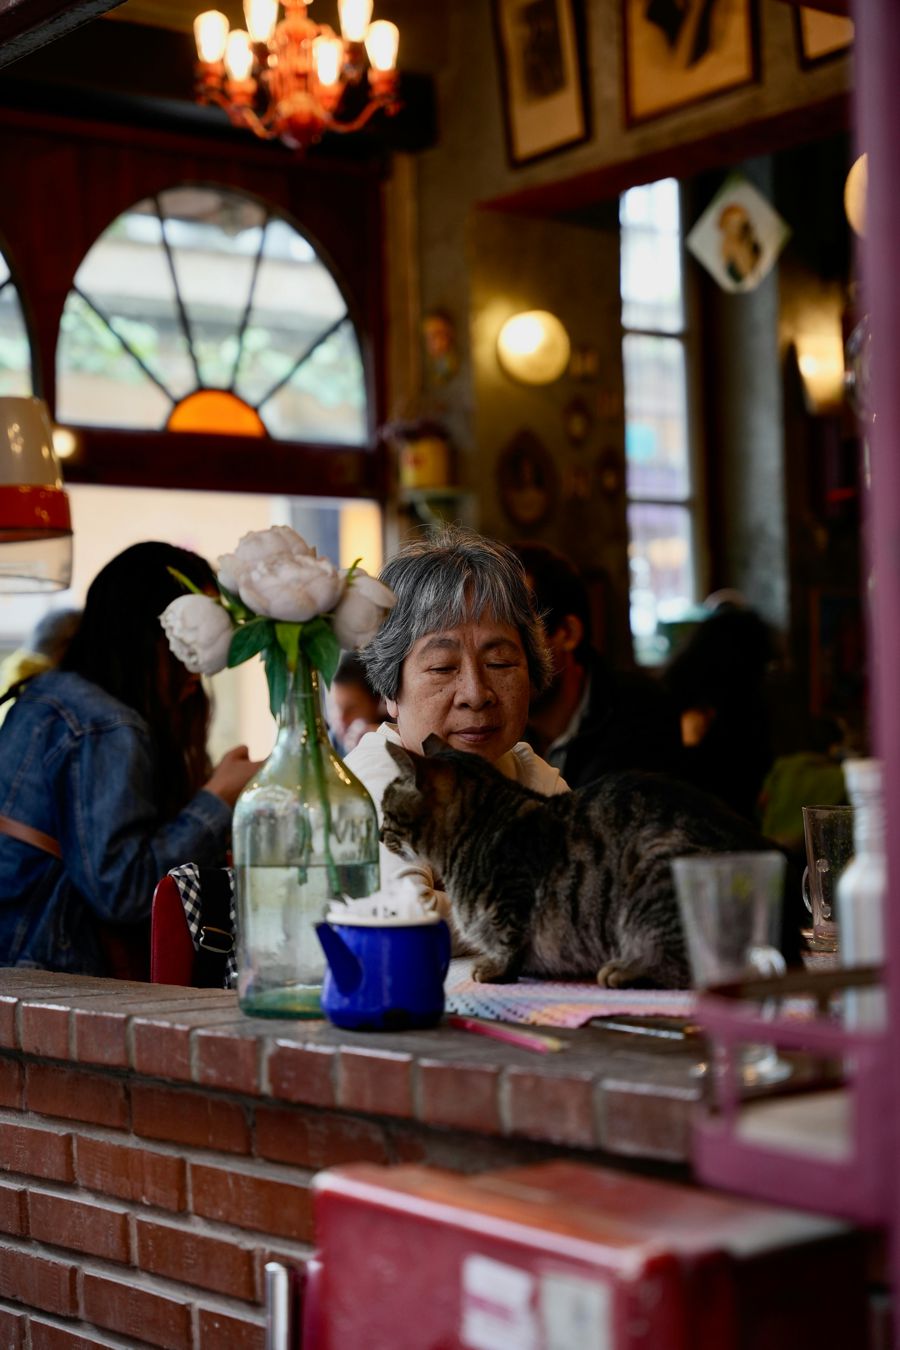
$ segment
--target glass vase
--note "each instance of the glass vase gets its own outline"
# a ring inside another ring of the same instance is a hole
[[[252,1016],[319,1017],[324,957],[315,929],[334,900],[368,895],[379,888],[378,818],[370,795],[331,747],[322,715],[318,675],[301,654],[279,715],[276,743],[267,761],[241,792],[234,811],[233,846],[237,909],[238,992],[241,1009]]]

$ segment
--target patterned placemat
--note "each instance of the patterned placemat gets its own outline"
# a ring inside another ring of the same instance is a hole
[[[597,1017],[631,1015],[682,1018],[691,1016],[695,997],[690,991],[670,990],[607,990],[587,982],[564,982],[521,979],[516,984],[494,985],[478,983],[471,979],[472,959],[460,958],[452,961],[445,985],[447,1011],[455,1014],[502,1021],[571,1028],[578,1027]]]

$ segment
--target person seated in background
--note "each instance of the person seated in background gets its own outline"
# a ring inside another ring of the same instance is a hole
[[[356,746],[363,735],[378,728],[383,718],[384,708],[381,699],[370,683],[363,664],[355,653],[345,653],[342,657],[326,698],[327,718],[333,742],[339,754],[346,755]]]
[[[846,805],[848,800],[841,759],[847,753],[844,730],[835,719],[822,717],[812,719],[809,732],[809,748],[776,758],[764,782],[759,802],[762,834],[802,857],[805,849],[801,807],[812,805]]]
[[[194,553],[162,543],[145,542],[125,550],[103,568],[90,586],[80,625],[57,669],[33,677],[21,690],[0,730],[0,965],[23,965],[84,974],[112,974],[112,953],[128,940],[128,975],[140,975],[149,956],[147,926],[154,887],[170,868],[189,860],[208,866],[224,865],[235,799],[258,765],[250,761],[245,745],[230,750],[213,770],[205,748],[210,706],[201,683],[171,653],[158,616],[184,589],[168,570],[174,567],[201,588],[214,588],[214,576],[208,564]]]
[[[0,665],[0,698],[17,684],[58,665],[80,622],[82,611],[70,608],[50,611],[39,620],[26,644],[9,655]],[[6,717],[10,702],[0,703],[0,723]]]
[[[545,796],[568,790],[558,770],[541,759],[522,739],[531,694],[543,691],[550,676],[550,662],[542,628],[520,563],[510,548],[458,527],[445,527],[437,536],[407,544],[383,569],[379,578],[394,591],[398,601],[361,655],[371,683],[386,701],[389,721],[364,736],[345,761],[371,794],[380,820],[383,792],[399,771],[388,750],[388,741],[420,754],[425,740],[433,732],[455,749],[482,756],[506,776]],[[399,877],[413,878],[424,904],[448,914],[448,900],[427,861],[404,859],[380,845],[381,885]]]
[[[679,776],[717,797],[752,822],[757,820],[757,805],[762,785],[773,759],[766,678],[775,653],[772,635],[764,620],[735,592],[721,592],[707,601],[716,599],[716,608],[692,632],[670,660],[662,677],[681,716],[683,748]]]
[[[561,554],[542,544],[528,543],[514,547],[533,591],[536,608],[542,616],[553,665],[551,682],[543,692],[536,692],[531,700],[526,738],[561,774],[572,789],[588,784],[609,771],[630,769],[669,773],[676,769],[681,749],[677,711],[659,682],[645,672],[616,672],[592,644],[590,605],[586,585],[572,563]]]

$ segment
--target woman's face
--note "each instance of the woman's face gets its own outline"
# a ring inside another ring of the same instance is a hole
[[[396,701],[388,700],[388,713],[395,720],[404,748],[421,753],[424,738],[435,732],[453,748],[475,753],[493,762],[514,746],[524,730],[529,705],[530,683],[525,653],[517,629],[484,616],[479,620],[419,638],[403,662],[400,688]]]

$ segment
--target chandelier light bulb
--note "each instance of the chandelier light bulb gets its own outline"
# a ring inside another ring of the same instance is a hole
[[[248,31],[251,39],[255,43],[267,43],[274,32],[278,15],[278,0],[244,0],[244,13]]]
[[[225,14],[218,11],[206,11],[196,17],[193,27],[199,60],[208,64],[221,62],[225,54],[229,30],[229,22]]]
[[[253,64],[253,53],[249,35],[245,30],[233,30],[229,33],[225,54],[225,65],[231,80],[238,82],[246,82],[250,76]]]
[[[232,123],[265,140],[277,138],[299,153],[318,142],[326,132],[347,134],[361,131],[380,110],[390,115],[401,107],[396,66],[399,41],[397,25],[383,21],[371,23],[373,0],[338,0],[342,37],[328,24],[317,24],[308,14],[312,0],[242,0],[247,30],[229,31],[226,15],[210,10],[198,16],[194,25],[199,57],[196,68],[196,97],[199,103],[223,108]]]
[[[328,87],[336,85],[340,79],[343,62],[344,49],[341,39],[321,37],[315,40],[313,49],[316,68],[317,79],[321,85]]]
[[[393,71],[396,67],[399,44],[399,29],[393,22],[379,19],[370,25],[365,41],[366,50],[370,64],[374,70],[385,73]]]
[[[352,43],[363,43],[369,26],[373,5],[373,0],[339,0],[339,14],[341,30],[345,41]]]

